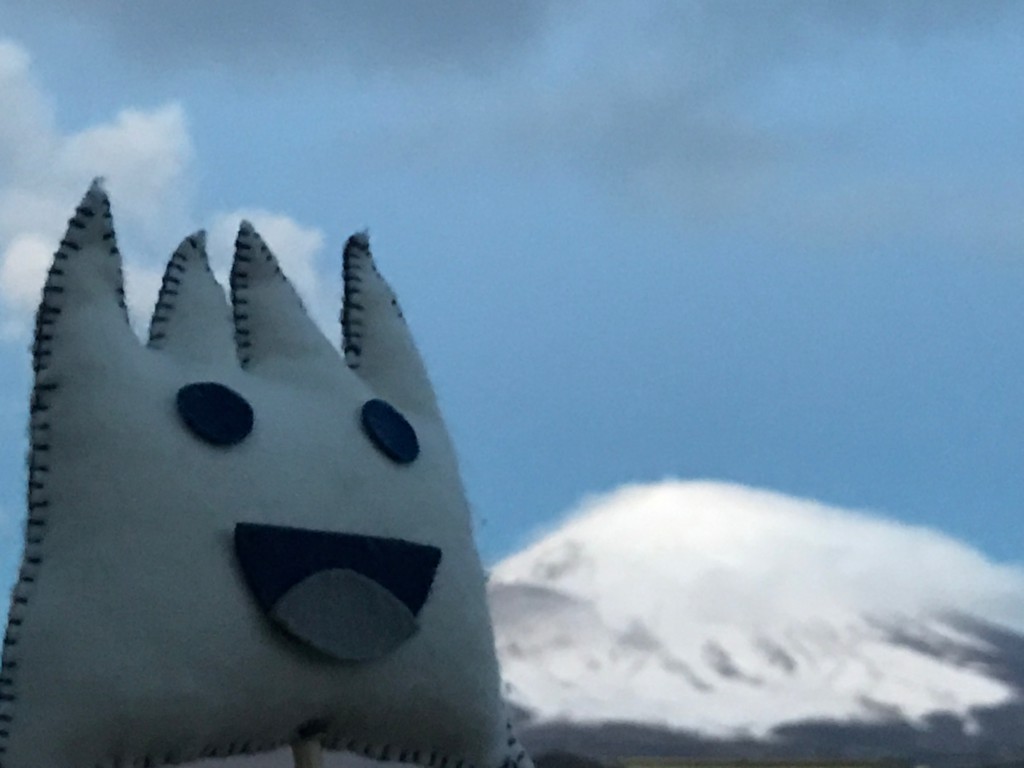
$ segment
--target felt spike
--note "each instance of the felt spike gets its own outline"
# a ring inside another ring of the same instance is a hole
[[[325,366],[334,367],[338,355],[311,320],[294,288],[283,274],[276,258],[249,222],[242,221],[236,241],[236,249],[230,280],[238,356],[243,366],[267,370],[272,368],[288,377],[301,380],[309,375],[310,369]]]
[[[347,364],[382,397],[403,409],[435,414],[437,409],[434,393],[422,361],[393,292],[375,266],[366,233],[359,233],[348,238],[343,255],[344,306],[341,314],[342,342]]]
[[[108,357],[113,343],[136,345],[129,325],[124,293],[121,256],[116,243],[108,197],[97,178],[80,201],[56,252],[45,283],[36,317],[36,330],[33,348],[33,364],[38,378],[47,370],[85,360]]]
[[[206,232],[199,231],[185,238],[172,255],[166,267],[160,291],[150,324],[148,346],[178,357],[204,362],[215,363],[231,359],[234,355],[235,346],[231,313],[222,288],[211,273],[206,252]]]

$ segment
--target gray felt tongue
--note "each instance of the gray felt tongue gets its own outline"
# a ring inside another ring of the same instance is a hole
[[[374,580],[348,569],[329,569],[312,574],[285,593],[272,607],[270,615],[292,635],[340,660],[353,661],[367,661],[385,656],[411,637],[418,629],[416,618],[406,605]]]

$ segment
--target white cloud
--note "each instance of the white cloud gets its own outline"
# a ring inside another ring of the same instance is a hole
[[[58,162],[70,177],[77,179],[102,175],[115,201],[115,214],[121,226],[130,228],[136,236],[161,241],[170,233],[178,233],[187,228],[188,172],[191,168],[193,152],[183,109],[176,103],[150,110],[124,109],[113,120],[62,138]]]
[[[214,216],[209,226],[208,245],[212,266],[223,285],[227,285],[230,264],[227,257],[233,252],[235,238],[241,219],[250,221],[277,258],[284,272],[295,287],[313,318],[333,341],[338,334],[338,314],[340,307],[340,275],[335,275],[333,280],[324,280],[317,270],[317,260],[324,248],[324,235],[320,230],[303,226],[286,215],[260,209],[243,208]]]
[[[5,299],[16,314],[24,318],[30,316],[39,300],[39,289],[45,277],[46,269],[53,247],[53,242],[33,233],[26,233],[15,236],[9,243],[0,262],[0,283]]]
[[[677,587],[688,616],[730,621],[739,616],[770,621],[854,613],[861,615],[924,615],[959,612],[1024,628],[1024,568],[991,562],[978,551],[938,531],[775,493],[726,484],[669,481],[648,485],[629,486],[587,501],[563,527],[495,568],[495,579],[534,579],[533,569],[578,540],[598,563],[615,563],[615,567],[596,568],[589,576],[573,570],[565,577],[574,587],[597,594],[617,595],[628,583],[622,573],[660,574]],[[634,592],[620,602],[624,609],[644,613],[644,601],[661,599],[653,588]],[[578,585],[572,579],[593,579]]]
[[[623,488],[585,502],[565,524],[494,568],[490,582],[496,598],[496,629],[503,670],[517,701],[544,719],[613,720],[655,723],[722,734],[746,730],[763,735],[779,724],[815,718],[875,720],[883,709],[915,722],[937,711],[956,712],[972,727],[971,708],[1000,705],[1013,695],[1012,686],[979,664],[962,661],[950,648],[984,650],[991,646],[949,617],[966,615],[1024,630],[1024,568],[993,563],[972,548],[936,531],[771,492],[720,483],[668,481]],[[933,653],[892,640],[894,630],[937,650]],[[500,602],[501,588],[521,602]]]
[[[19,46],[0,40],[0,340],[22,339],[28,333],[47,267],[77,200],[94,177],[103,177],[111,198],[124,265],[128,305],[136,329],[145,328],[160,285],[164,263],[173,248],[187,232],[197,228],[191,210],[193,191],[189,180],[195,155],[183,108],[174,102],[151,109],[125,108],[111,119],[68,134],[57,129],[49,99],[33,77],[29,55]],[[229,258],[239,218],[250,217],[276,253],[315,317],[326,328],[337,318],[316,274],[316,258],[324,243],[320,231],[302,226],[286,215],[264,210],[243,210],[212,216],[211,259]]]
[[[27,168],[42,164],[50,148],[46,138],[52,134],[53,111],[48,101],[44,98],[29,75],[30,59],[25,51],[12,43],[0,40],[0,181],[6,181],[7,176],[20,174]]]
[[[151,110],[125,109],[111,120],[75,133],[63,134],[55,127],[52,107],[32,75],[28,53],[10,42],[0,42],[0,213],[0,296],[4,336],[20,335],[26,332],[50,258],[76,202],[94,177],[103,176],[113,197],[122,250],[148,250],[171,239],[187,219],[187,172],[193,155],[182,109],[173,103]],[[156,297],[152,284],[148,296],[134,296],[133,307],[138,308],[143,297],[150,302]]]
[[[139,335],[144,337],[148,331],[149,320],[162,282],[163,270],[162,268],[130,261],[126,261],[123,266],[123,275],[125,286],[125,298],[133,327]]]

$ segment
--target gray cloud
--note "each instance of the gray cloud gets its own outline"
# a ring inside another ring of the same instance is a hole
[[[572,1],[520,0],[513,2],[454,0],[443,3],[306,0],[286,4],[269,0],[225,0],[214,3],[192,0],[173,3],[139,3],[126,0],[42,0],[29,4],[0,0],[0,7],[9,18],[39,20],[45,13],[101,36],[132,59],[133,66],[167,70],[215,66],[257,76],[282,69],[342,66],[358,72],[408,72],[454,69],[484,75],[539,55],[542,42],[565,24],[600,33],[608,50],[592,52],[613,61],[627,47],[642,61],[649,47],[679,64],[700,63],[699,76],[715,87],[762,68],[766,63],[831,49],[838,39],[884,36],[901,44],[914,44],[937,34],[969,33],[988,28],[1021,11],[1011,0],[968,3],[955,0],[906,0],[897,4],[883,0],[781,0],[771,3],[718,0],[580,3]],[[616,65],[630,67],[630,61],[616,61]]]
[[[270,0],[184,1],[172,3],[141,3],[122,0],[47,0],[32,4],[31,14],[51,13],[102,35],[131,58],[133,65],[153,69],[221,66],[247,76],[275,71],[339,65],[357,71],[488,70],[529,43],[543,26],[549,0],[518,0],[514,2],[480,2],[456,0],[440,3],[314,0],[282,3]],[[7,13],[27,12],[12,3]]]
[[[345,134],[346,147],[382,167],[533,164],[570,168],[579,178],[596,180],[621,200],[688,223],[741,221],[805,236],[890,236],[922,221],[938,223],[937,241],[978,239],[997,251],[1015,247],[1023,227],[1015,213],[1024,190],[1000,171],[1024,161],[1020,145],[1009,140],[1021,114],[1009,75],[1001,85],[956,80],[956,70],[995,51],[1024,46],[1024,5],[1004,0],[972,4],[955,0],[861,0],[750,2],[738,0],[561,3],[543,0],[506,3],[461,1],[439,4],[311,1],[281,5],[268,0],[145,4],[113,0],[43,0],[32,6],[67,18],[107,40],[144,71],[214,70],[252,81],[275,76],[313,81],[315,94],[336,88],[372,127],[362,139]],[[969,157],[928,164],[912,153],[931,139],[930,155],[939,159],[951,148],[930,127],[944,121]],[[1010,116],[1000,125],[984,123],[998,110]],[[949,66],[948,86],[930,71]],[[989,100],[961,105],[992,88]],[[1003,139],[1007,144],[1003,158],[992,145]],[[946,86],[950,103],[940,104]]]
[[[1024,162],[1011,120],[998,117],[1013,109],[1012,61],[1003,68],[1010,74],[1001,82],[970,83],[959,71],[1013,48],[1006,40],[1024,42],[1024,7],[1011,3],[837,1],[754,3],[724,0],[716,2],[646,4],[615,15],[594,13],[591,6],[561,15],[559,37],[573,43],[544,72],[557,81],[539,88],[534,80],[511,81],[481,113],[509,145],[573,163],[645,207],[658,206],[671,216],[691,222],[741,217],[794,230],[799,238],[818,231],[825,237],[890,236],[924,222],[938,225],[936,240],[980,237],[990,247],[1012,249],[1023,232],[1013,211],[1024,190],[1000,169]],[[1007,142],[1002,159],[997,141]]]

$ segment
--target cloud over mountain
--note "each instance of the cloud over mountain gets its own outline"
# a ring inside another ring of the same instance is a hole
[[[822,718],[841,721],[918,723],[938,713],[952,713],[971,728],[974,709],[1002,705],[1015,697],[1014,685],[980,662],[989,643],[964,628],[965,617],[1024,630],[1024,568],[996,563],[941,533],[819,503],[734,485],[668,481],[646,486],[631,486],[588,501],[564,525],[495,567],[490,583],[500,650],[511,698],[540,722],[564,720],[580,723],[618,721],[685,729],[721,736],[766,735],[784,724]]]

